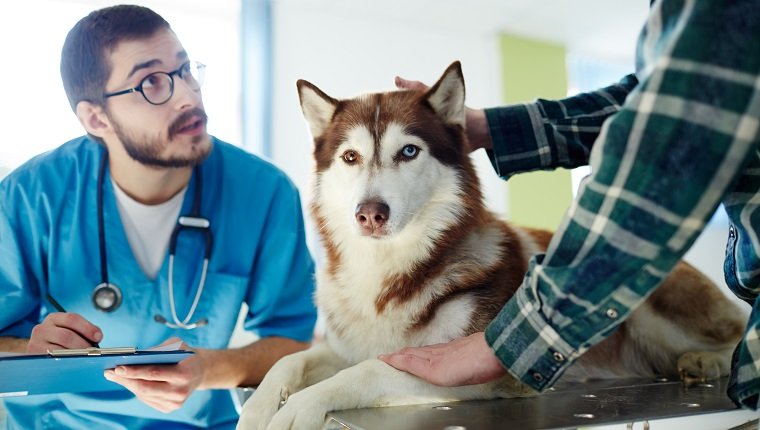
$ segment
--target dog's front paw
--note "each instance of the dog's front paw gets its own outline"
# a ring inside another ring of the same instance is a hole
[[[288,399],[289,395],[299,390],[303,366],[303,362],[295,355],[291,355],[280,360],[272,367],[256,390],[243,406],[237,428],[239,430],[265,430],[278,410]]]
[[[277,412],[280,407],[285,404],[288,399],[289,393],[289,389],[284,386],[280,386],[280,396],[276,397],[272,395],[272,388],[269,389],[262,384],[254,393],[251,397],[243,406],[240,418],[237,425],[237,430],[266,430],[272,418]]]
[[[702,351],[698,352],[686,352],[679,357],[677,364],[680,377],[686,384],[704,382],[708,380],[718,379],[722,374],[720,365],[722,358],[719,353],[708,351]]]
[[[267,430],[318,430],[323,428],[325,421],[327,411],[322,401],[324,399],[314,395],[313,391],[308,388],[289,397],[272,419]]]

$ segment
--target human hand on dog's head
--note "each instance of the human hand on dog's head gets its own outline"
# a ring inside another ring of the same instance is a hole
[[[394,82],[397,88],[401,90],[409,90],[425,92],[429,89],[429,86],[419,81],[415,81],[407,80],[399,76],[395,76]]]
[[[466,131],[471,152],[481,148],[492,148],[492,142],[484,110],[465,107],[465,111]],[[407,90],[425,92],[429,90],[429,86],[419,81],[408,80],[396,75],[394,82],[397,88],[401,90]]]

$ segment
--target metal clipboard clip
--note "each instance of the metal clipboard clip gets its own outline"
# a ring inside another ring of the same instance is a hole
[[[133,354],[137,352],[137,347],[122,347],[102,348],[88,347],[90,348],[78,349],[67,349],[47,350],[48,355],[55,357],[82,356],[90,356],[113,355]]]

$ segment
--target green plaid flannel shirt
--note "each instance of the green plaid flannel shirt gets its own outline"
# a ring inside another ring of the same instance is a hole
[[[486,340],[505,367],[518,379],[540,391],[550,386],[587,348],[605,338],[655,289],[695,240],[720,203],[725,204],[731,223],[726,262],[726,280],[735,293],[753,306],[748,327],[737,349],[729,394],[738,403],[757,410],[760,390],[760,262],[757,257],[760,250],[760,153],[757,148],[760,112],[760,1],[666,0],[654,2],[638,43],[636,73],[607,88],[557,101],[538,100],[534,103],[485,110],[494,143],[489,155],[499,175],[505,178],[519,172],[591,164],[593,173],[583,181],[579,195],[568,210],[546,253],[532,258],[521,288],[486,330]]]

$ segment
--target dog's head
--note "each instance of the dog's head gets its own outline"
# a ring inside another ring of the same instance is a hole
[[[389,240],[403,235],[411,239],[420,235],[443,231],[459,219],[469,204],[479,204],[481,196],[469,156],[465,139],[465,89],[460,63],[455,61],[427,92],[413,91],[399,91],[369,94],[346,100],[337,100],[327,95],[311,83],[301,80],[297,83],[302,109],[314,139],[314,157],[316,164],[315,188],[311,208],[322,230],[339,241],[360,237]]]

